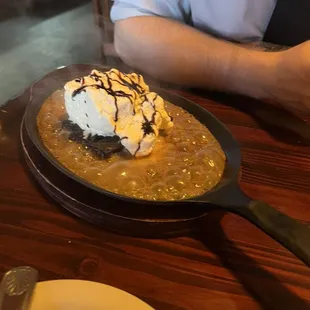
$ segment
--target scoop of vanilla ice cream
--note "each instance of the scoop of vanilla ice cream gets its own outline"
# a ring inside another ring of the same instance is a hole
[[[124,74],[115,69],[111,69],[109,72],[102,72],[93,70],[89,76],[84,77],[68,82],[65,86],[65,106],[70,120],[78,125],[84,132],[85,138],[89,135],[110,136],[118,135],[124,147],[134,156],[138,157],[145,156],[151,153],[156,142],[160,130],[168,132],[173,126],[172,120],[165,109],[164,100],[155,93],[150,91],[142,76],[135,73],[129,74]]]

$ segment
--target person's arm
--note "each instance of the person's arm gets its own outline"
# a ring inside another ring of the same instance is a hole
[[[235,44],[219,40],[178,22],[164,18],[148,16],[144,17],[135,17],[117,21],[115,27],[115,46],[119,55],[126,63],[159,79],[184,85],[241,93],[255,97],[262,97],[266,94],[265,85],[268,81],[273,64],[272,54],[247,49]]]
[[[115,28],[115,46],[120,57],[129,65],[162,80],[179,84],[242,94],[262,99],[273,99],[283,103],[286,107],[304,110],[310,110],[310,41],[306,42],[299,46],[280,52],[266,52],[245,48],[240,45],[222,41],[201,32],[179,22],[160,17],[150,16],[141,16],[116,21]]]

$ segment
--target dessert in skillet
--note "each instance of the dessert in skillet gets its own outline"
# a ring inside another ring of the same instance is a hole
[[[213,188],[221,179],[225,166],[225,155],[219,144],[207,128],[185,110],[166,101],[157,94],[151,91],[141,75],[134,73],[125,75],[114,68],[107,72],[93,71],[87,76],[68,82],[62,90],[53,93],[43,104],[37,118],[39,133],[45,145],[61,164],[78,176],[99,187],[118,194],[146,200],[169,200],[184,199],[199,195]]]
[[[173,126],[172,119],[166,112],[163,99],[155,93],[151,92],[141,76],[136,74],[121,74],[117,69],[112,69],[111,71],[102,73],[94,69],[89,76],[85,77],[69,82],[65,85],[65,104],[66,110],[69,116],[69,120],[78,125],[84,132],[85,137],[90,136],[115,136],[119,137],[123,146],[135,157],[140,157],[149,155],[152,151],[159,134],[159,130],[166,132]]]

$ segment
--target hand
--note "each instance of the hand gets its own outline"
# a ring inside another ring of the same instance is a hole
[[[310,40],[295,47],[289,49],[285,51],[273,53],[274,61],[273,76],[270,83],[266,89],[271,98],[280,102],[284,107],[295,110],[304,111],[310,111]]]

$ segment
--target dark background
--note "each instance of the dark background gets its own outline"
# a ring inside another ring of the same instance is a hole
[[[48,17],[71,9],[83,4],[90,2],[89,0],[0,0],[0,20],[4,20],[15,16],[24,15],[34,15],[44,17]]]
[[[100,63],[100,31],[95,22],[91,0],[0,0],[0,75],[1,79],[0,96],[0,107],[13,96],[19,93],[33,82],[57,67],[74,63]]]

